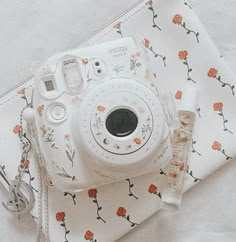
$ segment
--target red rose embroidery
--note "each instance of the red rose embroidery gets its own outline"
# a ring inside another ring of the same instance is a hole
[[[218,73],[217,69],[213,68],[210,68],[208,72],[208,76],[211,77],[215,78],[216,77]]]
[[[161,193],[159,192],[158,194],[157,190],[158,192],[158,187],[156,185],[152,184],[149,186],[148,192],[157,196],[160,198],[161,198]]]
[[[153,184],[151,184],[148,191],[150,192],[148,193],[153,193],[157,192],[157,187]]]
[[[84,236],[85,240],[93,240],[93,238],[94,234],[90,231],[88,230],[85,234]]]
[[[191,34],[192,32],[195,36],[198,43],[199,43],[199,39],[198,36],[199,38],[199,33],[192,30],[188,28],[187,28],[186,24],[187,26],[186,22],[183,21],[183,17],[181,16],[182,15],[176,14],[173,19],[174,20],[172,20],[174,24],[180,25],[182,27],[187,31],[186,34]]]
[[[188,53],[185,49],[184,51],[180,51],[178,55],[179,55],[179,59],[182,60],[186,59],[188,55]]]
[[[25,92],[26,88],[23,88],[19,90],[16,92],[19,94],[25,94]]]
[[[161,28],[156,24],[156,20],[158,16],[157,12],[156,14],[155,12],[155,8],[153,6],[153,2],[154,1],[150,0],[145,3],[145,4],[151,12],[152,14],[152,27],[155,28],[156,28],[161,31]]]
[[[126,209],[122,207],[120,207],[117,211],[117,215],[121,217],[125,216],[126,214]]]
[[[130,216],[128,214],[126,217],[126,212],[127,212],[125,208],[121,207],[119,207],[118,211],[117,209],[117,214],[118,216],[123,218],[127,220],[131,225],[131,227],[135,227],[133,226],[137,225],[139,224],[133,222],[130,220]]]
[[[64,229],[64,235],[65,241],[68,241],[67,236],[70,232],[70,230],[67,230],[67,228],[65,220],[65,212],[58,212],[56,215],[56,219]]]
[[[215,111],[221,111],[223,107],[223,103],[221,102],[217,103],[214,103],[213,107]]]
[[[118,22],[112,26],[114,27],[113,28],[118,30],[116,32],[122,37],[123,37],[121,29],[121,22]]]
[[[217,142],[219,141],[214,141],[212,145],[212,149],[218,151],[220,151],[226,158],[226,160],[232,159],[232,157],[228,156],[225,151],[225,149],[222,149],[222,147],[221,143]]]
[[[90,198],[92,198],[96,197],[97,194],[97,190],[95,189],[90,189],[89,191],[88,189],[88,194]]]
[[[145,48],[146,48],[153,54],[155,58],[161,58],[161,59],[163,62],[164,66],[166,66],[166,56],[164,56],[154,51],[153,47],[150,45],[150,41],[148,39],[144,38],[144,42],[143,43]]]
[[[150,0],[146,2],[145,5],[152,5],[152,0]]]
[[[102,209],[103,208],[99,205],[97,197],[97,190],[93,188],[89,190],[88,191],[88,196],[94,200],[92,201],[96,204],[97,208],[97,219],[103,221],[105,223],[107,222],[101,217],[99,213]]]
[[[65,213],[63,212],[58,212],[56,215],[56,220],[59,221],[63,221],[65,218]]]
[[[228,83],[222,81],[222,79],[220,75],[217,76],[218,72],[218,70],[214,68],[210,68],[207,74],[208,76],[208,77],[216,79],[221,85],[221,87],[228,87],[230,88],[233,95],[235,95],[234,91],[235,87],[235,86]]]
[[[222,117],[223,121],[223,130],[228,132],[232,134],[233,134],[233,132],[229,130],[226,126],[227,122],[228,124],[228,119],[225,118],[223,111],[223,103],[221,102],[216,102],[218,103],[214,103],[213,108],[215,111],[218,111],[218,115]]]
[[[114,23],[113,28],[120,28],[121,26],[121,22],[119,22],[115,24]]]
[[[187,68],[187,80],[189,81],[193,81],[191,82],[196,83],[196,81],[195,81],[191,78],[190,74],[192,71],[192,67],[191,69],[188,61],[188,51],[184,50],[182,52],[181,50],[178,54],[179,59],[183,61],[183,63]]]
[[[221,144],[217,141],[215,141],[212,145],[212,149],[215,150],[220,150],[221,148]]]
[[[176,14],[173,19],[173,23],[176,24],[181,24],[182,23],[182,19],[183,19],[181,15],[177,14]]]

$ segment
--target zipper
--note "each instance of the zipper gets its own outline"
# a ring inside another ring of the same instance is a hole
[[[68,48],[74,48],[86,43],[88,41],[104,30],[118,20],[136,8],[137,8],[146,0],[139,0],[139,1],[132,5],[121,13],[107,22],[99,28],[78,42]],[[24,79],[15,86],[11,88],[7,91],[2,94],[0,94],[0,99],[4,98],[5,97],[9,94],[13,92],[21,87],[25,84],[34,79],[32,74]]]

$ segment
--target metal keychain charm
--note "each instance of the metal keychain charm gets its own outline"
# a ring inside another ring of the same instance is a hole
[[[0,172],[0,174],[3,179],[7,185],[6,187],[9,187],[9,197],[7,203],[2,202],[2,204],[9,213],[17,215],[19,219],[21,214],[22,215],[28,213],[33,207],[35,203],[35,198],[33,190],[30,186],[30,185],[23,181],[22,178],[28,165],[27,164],[28,155],[31,150],[32,147],[31,142],[23,131],[23,114],[26,109],[32,105],[31,103],[24,108],[23,109],[20,116],[20,125],[21,129],[19,132],[19,137],[21,142],[23,146],[22,156],[21,157],[21,161],[18,167],[18,174],[13,181],[9,182],[4,172]]]
[[[29,185],[23,181],[22,181],[16,179],[12,181],[11,182],[9,188],[9,198],[6,204],[4,202],[2,203],[6,210],[12,214],[19,216],[27,213],[33,208],[35,201],[34,195],[33,191]]]

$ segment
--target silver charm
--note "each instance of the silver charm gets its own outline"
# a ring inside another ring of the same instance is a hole
[[[9,198],[6,204],[2,203],[6,210],[12,214],[19,216],[27,213],[33,208],[35,201],[35,199],[33,191],[29,185],[23,181],[21,181],[16,179],[11,182],[11,183],[9,187]]]

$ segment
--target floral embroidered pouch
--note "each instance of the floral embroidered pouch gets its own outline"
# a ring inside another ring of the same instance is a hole
[[[226,65],[204,28],[194,13],[189,4],[182,0],[151,0],[149,1],[141,1],[122,15],[112,21],[87,40],[82,46],[88,45],[124,37],[135,36],[142,39],[143,47],[148,51],[152,66],[152,72],[147,74],[154,77],[156,84],[161,92],[169,91],[174,92],[177,106],[181,100],[183,87],[186,83],[199,88],[200,92],[198,106],[196,110],[196,123],[189,158],[191,162],[188,168],[185,185],[185,190],[189,189],[200,182],[209,175],[235,157],[236,149],[236,111],[234,105],[236,98],[235,91],[236,77]],[[121,182],[90,189],[82,193],[60,192],[48,183],[48,197],[46,190],[43,197],[43,231],[49,234],[50,241],[94,241],[111,242],[116,240],[158,211],[161,204],[162,180],[165,176],[165,170],[159,172],[128,179]],[[22,110],[31,99],[32,79],[30,79],[20,85],[13,91],[1,97],[0,102],[0,112],[4,114],[0,120],[1,134],[0,146],[2,151],[0,155],[1,166],[11,179],[16,175],[19,157],[21,157],[21,145],[19,137],[27,138],[21,132],[20,114]],[[32,188],[36,197],[39,195],[38,172],[32,153],[25,165],[25,173],[23,178]],[[32,211],[32,215],[37,223],[38,219],[38,203],[36,199],[36,203]],[[73,175],[61,169],[61,174],[67,179],[76,179]],[[47,224],[46,202],[48,199],[48,210],[49,224]],[[14,147],[14,153],[9,154],[8,147]],[[204,57],[201,53],[205,53]]]

